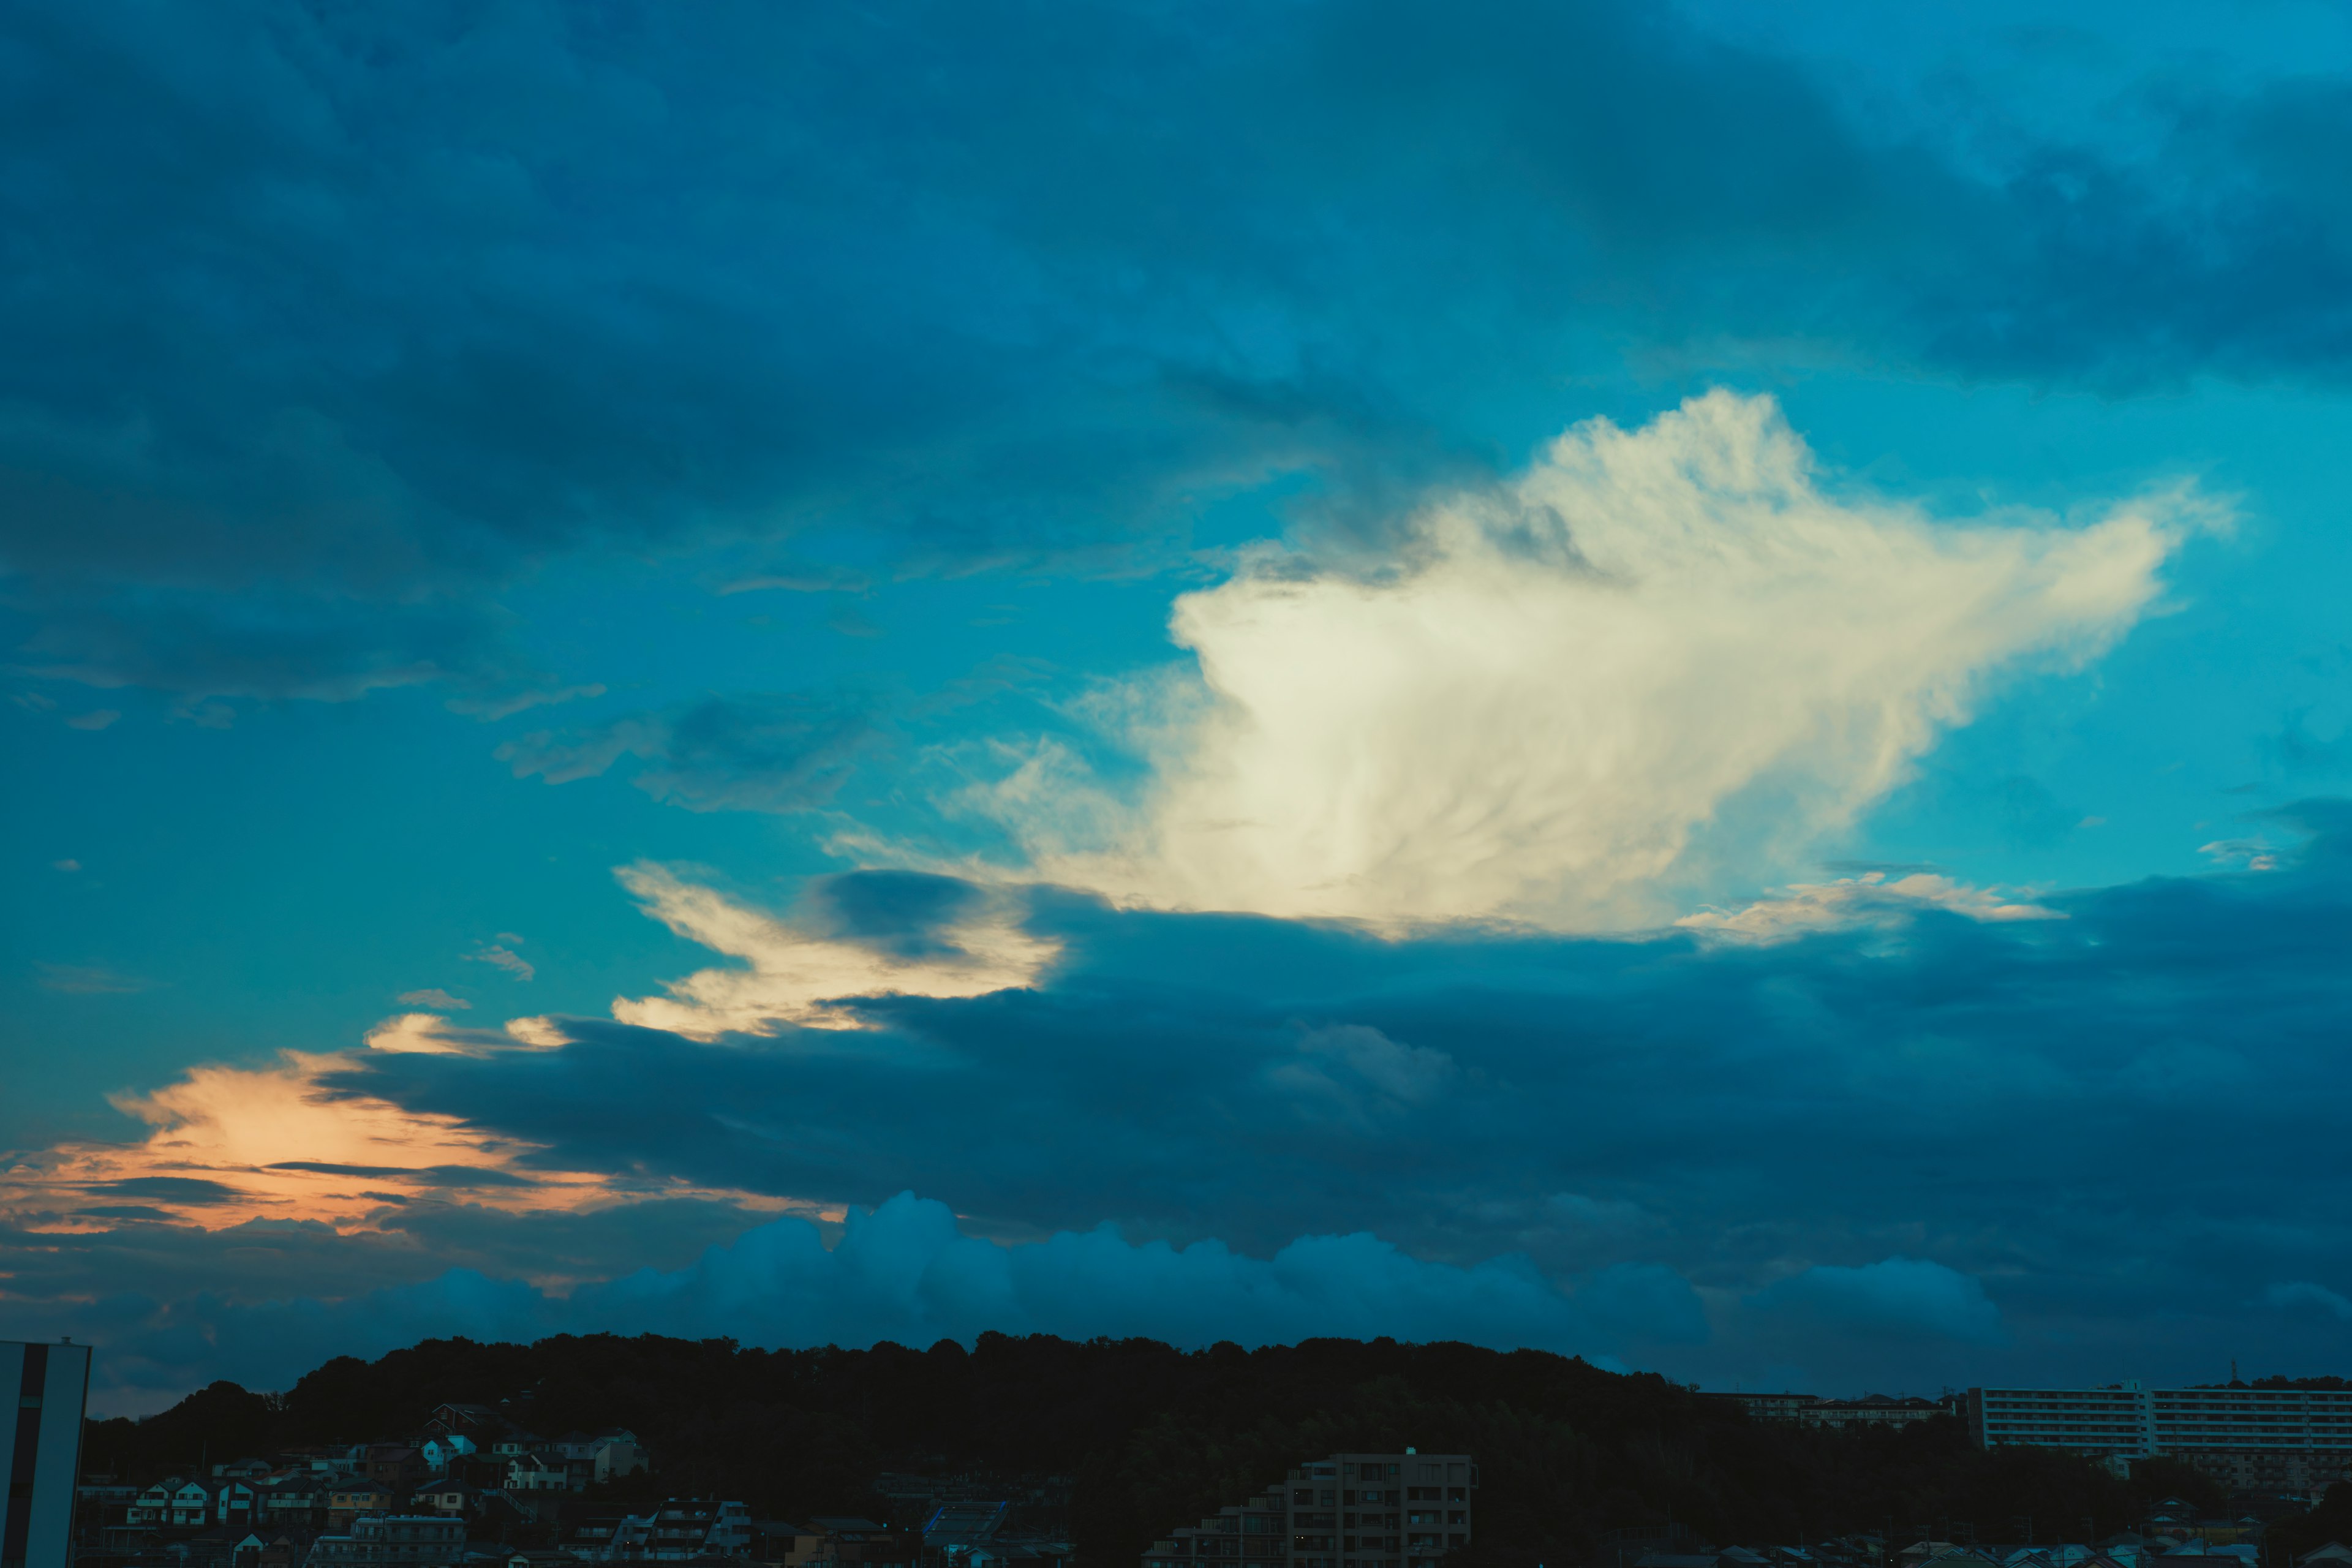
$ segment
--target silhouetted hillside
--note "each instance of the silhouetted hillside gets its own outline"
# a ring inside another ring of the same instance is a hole
[[[761,1351],[721,1341],[564,1336],[528,1345],[434,1340],[369,1363],[341,1357],[274,1395],[218,1383],[148,1420],[91,1423],[86,1465],[140,1479],[269,1447],[412,1434],[440,1401],[502,1404],[512,1420],[541,1434],[625,1425],[652,1449],[661,1492],[724,1494],[784,1516],[865,1510],[880,1470],[964,1469],[1074,1476],[1076,1544],[1090,1564],[1129,1563],[1153,1535],[1265,1486],[1302,1458],[1344,1449],[1468,1450],[1479,1458],[1485,1481],[1469,1565],[1564,1562],[1590,1553],[1603,1531],[1673,1521],[1717,1542],[1800,1542],[1863,1530],[2016,1539],[2028,1520],[2042,1540],[2126,1529],[2154,1496],[2201,1484],[2174,1466],[2129,1484],[2077,1458],[2035,1450],[1979,1451],[1956,1420],[1940,1418],[1901,1430],[1834,1431],[1761,1423],[1652,1374],[1617,1374],[1545,1352],[1498,1352],[1461,1344],[1322,1340],[1246,1352],[1230,1343],[1191,1353],[1143,1340],[1076,1342],[982,1334],[974,1348]]]

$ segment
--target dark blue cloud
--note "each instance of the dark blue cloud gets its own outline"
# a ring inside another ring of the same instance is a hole
[[[887,736],[877,701],[852,692],[788,692],[708,698],[652,712],[628,714],[581,731],[534,731],[501,745],[497,754],[520,777],[540,776],[556,784],[602,774],[625,755],[643,761],[632,782],[654,798],[694,810],[805,811],[824,805],[839,790],[858,761],[879,746]]]
[[[943,933],[975,910],[982,900],[977,889],[958,879],[920,872],[874,869],[824,878],[811,889],[806,911],[817,928],[834,935],[908,957],[948,952],[955,946]]]
[[[1741,342],[1811,342],[1831,356],[1959,374],[2126,385],[2200,374],[2342,376],[2347,252],[2327,147],[2352,115],[2339,84],[2294,80],[2229,94],[2175,80],[2139,107],[2163,141],[2148,161],[2029,142],[1988,167],[1867,130],[1801,63],[1710,40],[1663,14],[1605,5],[1130,7],[982,15],[923,2],[853,11],[453,5],[386,13],[249,0],[203,20],[59,4],[15,5],[0,26],[0,552],[45,668],[184,690],[337,698],[393,679],[523,680],[481,595],[552,551],[751,541],[745,557],[813,526],[853,531],[877,563],[902,569],[1080,559],[1178,538],[1202,499],[1286,474],[1333,521],[1374,519],[1432,477],[1507,458],[1530,431],[1589,410],[1552,405],[1598,340],[1742,360]],[[1477,413],[1534,397],[1538,423]]]

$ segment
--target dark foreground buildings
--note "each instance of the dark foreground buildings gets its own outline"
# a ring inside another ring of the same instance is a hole
[[[1419,1454],[1410,1447],[1400,1454],[1339,1454],[1301,1465],[1257,1495],[1156,1541],[1141,1560],[1141,1568],[1192,1568],[1204,1563],[1219,1568],[1431,1568],[1448,1551],[1469,1541],[1473,1529],[1473,1497],[1478,1486],[1477,1466],[1467,1454]]]

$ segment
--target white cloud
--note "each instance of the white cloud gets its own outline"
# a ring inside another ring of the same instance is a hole
[[[402,1003],[420,1008],[445,1011],[471,1010],[471,1002],[453,995],[445,990],[435,987],[410,991],[401,994],[396,999]]]
[[[2224,866],[2259,872],[2277,869],[2280,863],[2278,853],[2265,839],[2255,837],[2212,841],[2201,846],[2199,852]]]
[[[461,956],[465,961],[484,963],[509,973],[519,980],[528,982],[535,977],[535,966],[510,949],[508,943],[519,943],[523,940],[509,933],[500,933],[500,942],[481,944],[475,952]]]
[[[1503,918],[1569,929],[1658,919],[1664,888],[1745,879],[1797,853],[1895,785],[1944,729],[1965,721],[1989,675],[2026,659],[2071,667],[2102,651],[2145,612],[2159,590],[2158,569],[2186,531],[2221,513],[2185,490],[2119,506],[2090,527],[1939,523],[1901,502],[1831,495],[1771,400],[1715,392],[1632,432],[1598,419],[1570,430],[1517,479],[1445,499],[1414,520],[1400,559],[1376,573],[1265,552],[1222,585],[1177,601],[1171,636],[1198,657],[1201,690],[1190,704],[1149,703],[1118,728],[1153,763],[1154,782],[1136,802],[1118,802],[1065,752],[1043,746],[982,802],[1011,828],[1040,876],[1142,904],[1381,921]],[[1730,831],[1722,820],[1741,806],[1770,826]]]
[[[364,1044],[371,1050],[401,1054],[481,1056],[519,1048],[546,1049],[560,1047],[566,1040],[541,1018],[511,1019],[501,1030],[460,1027],[432,1013],[414,1012],[385,1019],[365,1034]]]
[[[1987,922],[2063,920],[2061,911],[2010,897],[2000,889],[1974,887],[1932,873],[1914,873],[1890,879],[1882,871],[1821,884],[1795,884],[1772,896],[1733,910],[1708,910],[1677,919],[1675,925],[1705,933],[1766,942],[1788,941],[1812,932],[1864,926],[1891,927],[1903,924],[1923,910],[1937,910]]]
[[[861,1027],[856,1015],[828,1005],[844,998],[897,994],[940,997],[968,997],[1030,984],[1060,947],[1021,930],[1016,910],[988,898],[913,953],[804,928],[681,879],[658,865],[638,864],[614,873],[651,913],[680,936],[748,963],[749,968],[713,968],[666,984],[667,997],[614,1000],[613,1014],[618,1020],[708,1040],[730,1032],[767,1035],[779,1022],[824,1029]]]

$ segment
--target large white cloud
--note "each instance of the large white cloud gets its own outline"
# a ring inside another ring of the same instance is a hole
[[[1901,501],[1832,493],[1771,399],[1716,391],[1631,432],[1600,419],[1572,428],[1516,479],[1434,503],[1412,522],[1402,553],[1378,572],[1267,552],[1220,585],[1177,601],[1171,635],[1197,656],[1201,688],[1190,700],[1128,703],[1116,727],[1156,764],[1140,800],[1120,805],[1062,752],[1045,749],[985,796],[1045,877],[1144,904],[1402,922],[1501,917],[1569,928],[1658,918],[1664,887],[1702,889],[1768,872],[1894,786],[1945,728],[1965,721],[1989,675],[2028,660],[2068,666],[2095,656],[2144,614],[2159,591],[2158,568],[2187,530],[2216,510],[2185,490],[2116,506],[2086,527],[2052,521],[1940,522]]]

